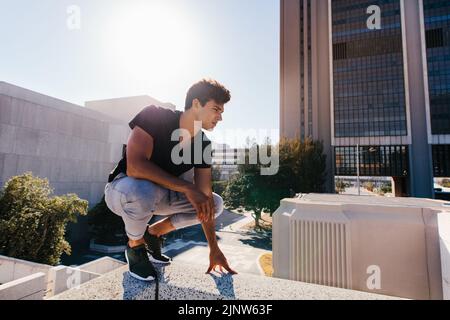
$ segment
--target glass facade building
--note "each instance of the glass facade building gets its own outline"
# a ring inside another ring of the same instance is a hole
[[[446,0],[424,0],[424,15],[427,53],[429,94],[431,119],[431,126],[432,134],[450,134],[450,1]]]
[[[446,0],[423,0],[423,9],[426,40],[426,46],[430,111],[431,131],[433,135],[446,135],[450,134],[450,1]],[[435,177],[450,177],[450,144],[436,144],[432,146],[433,162],[433,173]]]
[[[332,18],[333,72],[334,104],[334,134],[335,138],[357,137],[374,137],[407,136],[407,119],[405,99],[405,79],[403,57],[401,11],[399,0],[384,0],[380,1],[366,0],[331,0]],[[398,175],[403,176],[408,174],[408,160],[407,146],[366,146],[360,154],[360,174],[374,176]],[[336,175],[356,175],[356,146],[335,147]],[[372,5],[377,5],[381,10],[381,29],[370,29],[367,24],[369,16],[365,11]],[[374,154],[364,153],[364,149],[376,148]]]
[[[403,60],[401,20],[399,0],[378,1],[356,0],[332,0],[333,22],[333,66],[335,137],[407,136]],[[367,26],[368,15],[363,14],[368,7],[376,3],[381,8],[382,28],[378,30],[370,30]]]
[[[281,0],[281,88],[280,93],[281,107],[280,136],[289,138],[306,137],[323,141],[328,158],[327,171],[336,176],[373,176],[392,177],[394,194],[429,198],[434,196],[433,191],[434,178],[450,176],[450,0]],[[379,23],[372,24],[374,17]]]

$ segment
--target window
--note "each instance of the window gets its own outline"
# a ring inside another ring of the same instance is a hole
[[[359,172],[360,176],[408,176],[408,146],[399,146],[360,146],[359,151]],[[346,147],[335,147],[335,175],[342,176],[357,176],[357,146],[348,146]]]
[[[426,30],[426,44],[427,48],[432,48],[443,47],[444,45],[444,40],[442,27],[438,29]]]
[[[433,171],[434,177],[450,177],[450,145],[433,145],[432,148],[433,167]]]
[[[347,59],[347,43],[339,43],[333,45],[333,59],[336,60]]]

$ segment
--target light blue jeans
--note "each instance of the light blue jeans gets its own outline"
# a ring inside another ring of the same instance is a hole
[[[142,238],[149,222],[155,215],[156,221],[161,220],[168,217],[176,230],[201,223],[197,217],[195,209],[183,193],[176,192],[165,188],[148,180],[131,178],[121,173],[110,183],[105,186],[105,201],[109,209],[116,214],[122,217],[125,225],[125,230],[128,236],[132,240],[138,240]],[[213,193],[215,205],[215,217],[219,216],[223,210],[223,199],[218,195]]]

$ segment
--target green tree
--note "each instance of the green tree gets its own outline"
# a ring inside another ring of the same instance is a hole
[[[0,254],[17,258],[52,265],[58,265],[62,253],[71,254],[70,244],[64,239],[67,222],[77,222],[77,215],[85,215],[88,207],[88,202],[79,198],[76,194],[70,194],[59,196],[52,196],[53,191],[50,187],[48,180],[35,177],[29,172],[22,175],[14,177],[7,181],[3,189],[0,193]]]
[[[325,181],[326,165],[326,155],[323,154],[323,143],[319,141],[314,141],[308,138],[303,141],[299,139],[284,139],[280,141],[279,146],[280,168],[279,172],[285,185],[299,193],[318,193],[323,192],[323,186]]]
[[[212,188],[215,193],[222,196],[224,191],[225,191],[226,187],[228,183],[228,181],[213,181],[212,184]]]
[[[298,139],[289,140],[285,139],[280,141],[278,148],[274,149],[271,145],[266,145],[269,155],[273,153],[279,157],[279,168],[278,173],[274,175],[264,176],[260,174],[261,164],[249,164],[249,158],[246,159],[246,164],[239,165],[239,175],[228,183],[223,195],[226,206],[233,209],[241,207],[245,208],[245,210],[252,211],[252,215],[255,220],[255,226],[259,229],[259,222],[262,212],[269,212],[271,215],[279,206],[280,200],[287,197],[291,197],[296,193],[300,193],[322,192],[322,187],[325,180],[325,175],[326,157],[323,153],[323,147],[322,143],[308,139],[301,143]],[[261,147],[255,144],[250,149],[250,153],[256,149]]]
[[[259,229],[260,227],[259,222],[263,212],[274,212],[279,205],[279,200],[288,196],[283,190],[271,188],[267,185],[269,176],[259,176],[261,175],[247,173],[239,176],[231,180],[228,184],[224,192],[224,201],[226,206],[235,209],[243,206],[247,211],[251,211],[252,216],[255,221],[255,227]]]

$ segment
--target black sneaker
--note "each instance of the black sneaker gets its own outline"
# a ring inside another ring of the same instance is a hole
[[[150,261],[147,253],[147,249],[145,244],[140,245],[136,247],[132,248],[127,244],[127,248],[125,252],[125,257],[128,263],[129,267],[129,272],[131,276],[137,279],[144,281],[150,281],[154,280],[157,276],[157,272],[156,270]]]
[[[144,239],[147,245],[149,258],[152,262],[164,264],[170,264],[172,260],[171,258],[163,254],[162,254],[161,250],[163,242],[163,238],[162,237],[158,237],[150,234],[147,229],[144,235]]]

